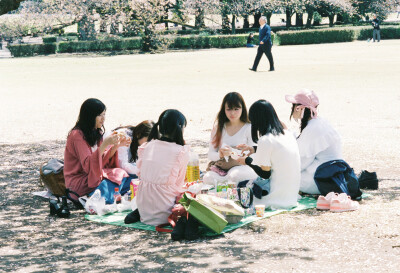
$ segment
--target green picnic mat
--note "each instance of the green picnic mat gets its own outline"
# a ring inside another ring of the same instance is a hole
[[[298,206],[293,208],[289,210],[266,210],[263,217],[258,217],[254,215],[244,217],[239,223],[235,224],[228,224],[221,233],[226,233],[238,228],[256,221],[264,219],[284,212],[293,211],[299,211],[308,209],[315,208],[317,200],[312,197],[303,197],[298,201]],[[154,226],[149,225],[138,222],[130,224],[125,224],[124,220],[126,216],[131,211],[127,211],[123,212],[119,212],[102,216],[85,214],[85,218],[90,221],[113,225],[126,227],[151,231],[156,231]],[[201,231],[204,236],[216,236],[220,234],[218,234],[206,228]]]

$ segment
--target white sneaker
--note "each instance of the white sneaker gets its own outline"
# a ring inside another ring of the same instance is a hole
[[[331,203],[332,199],[337,197],[338,196],[337,193],[331,192],[324,196],[321,195],[318,197],[317,204],[316,208],[319,210],[330,210]]]
[[[357,210],[359,207],[359,203],[356,201],[352,201],[350,197],[346,194],[345,193],[341,193],[336,197],[332,199],[330,206],[330,211],[333,212],[341,212]]]

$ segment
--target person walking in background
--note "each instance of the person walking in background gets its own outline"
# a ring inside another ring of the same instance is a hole
[[[254,38],[254,34],[255,33],[251,32],[248,37],[247,40],[247,42],[246,47],[250,48],[251,47],[255,47],[254,43],[253,45]]]
[[[263,54],[264,52],[267,57],[270,65],[270,67],[269,71],[274,71],[274,63],[272,54],[271,49],[272,51],[271,29],[269,25],[266,24],[267,20],[265,16],[262,16],[259,20],[260,25],[259,34],[259,41],[260,41],[256,57],[255,58],[254,63],[252,68],[248,68],[252,71],[256,72],[257,70],[258,65]]]
[[[372,20],[373,32],[373,41],[374,43],[377,39],[377,41],[380,42],[380,20],[376,18],[378,17],[375,15],[374,14],[374,19]]]

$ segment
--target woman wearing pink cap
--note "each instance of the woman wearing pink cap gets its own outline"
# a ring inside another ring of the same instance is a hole
[[[295,120],[300,122],[300,134],[297,138],[301,160],[301,178],[300,191],[309,194],[320,194],[314,179],[314,175],[317,168],[324,163],[333,160],[342,159],[341,142],[341,138],[337,131],[325,120],[318,116],[317,108],[319,104],[319,100],[316,94],[312,90],[302,89],[296,95],[286,95],[286,101],[292,103],[292,109],[290,118],[294,118]]]

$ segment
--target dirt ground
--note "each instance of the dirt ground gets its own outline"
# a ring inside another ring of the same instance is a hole
[[[169,52],[165,54],[116,56],[68,55],[0,60],[0,271],[13,272],[121,272],[310,272],[391,272],[400,270],[400,172],[398,168],[400,160],[400,86],[399,82],[400,68],[399,39],[374,44],[365,42],[273,47],[273,53],[277,71],[270,73],[264,56],[256,74],[248,70],[254,60],[256,49],[231,49]],[[52,157],[62,158],[67,131],[75,124],[81,103],[89,97],[100,98],[107,106],[106,128],[111,129],[121,124],[135,124],[145,119],[157,120],[159,113],[168,108],[176,108],[183,112],[189,121],[184,137],[200,155],[202,170],[205,166],[210,130],[223,97],[227,92],[238,91],[244,96],[248,107],[256,100],[262,98],[271,101],[283,121],[294,127],[288,120],[290,105],[284,101],[284,95],[293,93],[304,87],[313,89],[320,97],[320,115],[329,120],[342,135],[344,158],[358,172],[364,169],[377,172],[380,182],[379,191],[367,191],[372,196],[362,202],[359,211],[337,214],[312,210],[278,215],[255,223],[218,237],[201,239],[193,242],[172,242],[168,235],[92,223],[85,220],[83,211],[73,211],[70,219],[65,220],[49,216],[48,203],[31,195],[33,191],[42,190],[38,185],[39,165]]]

